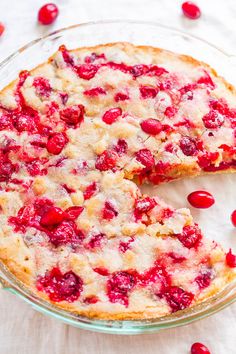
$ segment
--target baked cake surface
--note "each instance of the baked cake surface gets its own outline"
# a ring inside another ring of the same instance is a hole
[[[193,176],[208,172],[234,172],[236,165],[236,109],[234,88],[217,75],[210,67],[189,57],[150,47],[137,47],[125,42],[69,51],[63,46],[45,63],[29,72],[23,71],[17,80],[0,92],[0,258],[18,278],[41,297],[65,309],[90,317],[113,319],[157,318],[189,307],[214,295],[235,278],[235,270],[229,265],[230,252],[226,253],[219,244],[204,237],[192,218],[188,209],[175,209],[158,198],[141,194],[139,183],[159,184],[184,176]]]

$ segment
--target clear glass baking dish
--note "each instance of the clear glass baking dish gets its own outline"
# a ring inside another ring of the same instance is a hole
[[[188,54],[211,65],[223,76],[232,83],[236,84],[236,57],[227,53],[213,45],[196,37],[172,28],[155,23],[130,21],[106,21],[104,22],[93,22],[71,26],[54,32],[49,35],[33,41],[17,51],[0,64],[0,90],[16,78],[20,70],[33,68],[44,61],[57,50],[60,45],[64,44],[69,48],[74,48],[112,42],[125,41],[140,45],[150,45],[156,47],[160,47],[184,54]],[[151,320],[115,321],[93,320],[64,311],[41,299],[36,296],[12,275],[4,265],[0,263],[0,282],[3,289],[15,294],[27,302],[36,310],[79,328],[101,332],[117,334],[131,334],[152,333],[167,328],[181,326],[208,316],[222,309],[236,301],[236,282],[230,284],[223,291],[202,304],[166,317]]]

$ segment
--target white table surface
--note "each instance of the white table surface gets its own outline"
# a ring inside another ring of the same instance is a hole
[[[187,354],[192,343],[199,340],[209,346],[212,354],[236,354],[236,305],[231,306],[223,311],[209,318],[184,327],[163,331],[153,335],[131,336],[118,336],[101,334],[83,331],[66,325],[53,319],[48,318],[36,312],[28,305],[14,296],[4,291],[0,291],[0,354],[132,354]],[[0,20],[6,24],[6,31],[0,41],[0,61],[25,43],[55,29],[76,23],[104,19],[132,19],[153,20],[182,29],[206,39],[231,53],[236,55],[236,31],[235,27],[236,11],[236,0],[197,0],[203,12],[202,18],[197,21],[189,21],[180,15],[181,0],[61,0],[55,1],[60,7],[60,15],[56,22],[53,26],[44,28],[36,25],[37,9],[46,1],[38,0],[0,0]],[[229,194],[234,193],[231,197],[232,206],[236,197],[231,178],[231,183],[227,186]],[[216,184],[221,182],[221,177],[211,180]]]

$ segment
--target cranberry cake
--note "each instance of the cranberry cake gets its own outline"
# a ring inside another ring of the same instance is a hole
[[[199,227],[193,220],[188,209],[175,209],[158,198],[142,194],[139,186],[143,183],[159,184],[185,176],[193,176],[211,172],[234,172],[236,167],[236,94],[233,87],[222,79],[208,66],[189,57],[150,47],[139,47],[126,43],[116,43],[69,51],[64,45],[45,63],[30,71],[21,72],[18,79],[0,92],[0,259],[18,279],[37,295],[58,307],[89,317],[104,319],[144,319],[161,317],[193,306],[213,296],[235,278],[235,272],[232,251],[225,252],[219,244],[204,237]]]

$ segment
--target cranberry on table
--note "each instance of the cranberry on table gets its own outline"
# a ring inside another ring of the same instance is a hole
[[[5,30],[5,25],[4,27],[3,23],[0,22],[0,37],[2,35]]]
[[[235,226],[236,228],[236,210],[234,210],[231,215],[231,219],[233,226]]]
[[[236,255],[232,254],[232,250],[230,249],[228,253],[226,255],[226,264],[231,268],[235,268],[236,266]]]
[[[38,16],[38,21],[43,25],[49,25],[53,23],[56,19],[58,15],[59,11],[58,7],[54,4],[53,3],[49,3],[44,5],[39,9]]]
[[[199,190],[199,191],[195,191],[189,194],[187,198],[189,202],[192,206],[196,208],[200,208],[205,209],[211,207],[215,202],[214,198],[210,192]]]
[[[206,346],[201,343],[196,342],[196,343],[193,344],[191,348],[191,354],[211,354],[209,350]]]
[[[199,7],[194,3],[190,1],[189,1],[182,3],[182,8],[183,14],[187,17],[191,19],[198,19],[201,15],[201,11]]]

